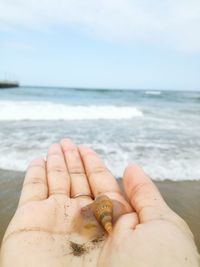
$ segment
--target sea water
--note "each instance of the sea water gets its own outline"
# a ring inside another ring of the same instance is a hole
[[[25,170],[30,160],[36,157],[45,157],[49,145],[58,141],[63,138],[72,138],[76,144],[84,144],[90,146],[96,150],[116,177],[121,177],[126,166],[130,163],[138,163],[153,178],[157,180],[169,179],[174,180],[200,180],[200,92],[144,90],[124,90],[86,89],[35,87],[19,87],[21,88],[0,90],[0,168],[14,170]]]

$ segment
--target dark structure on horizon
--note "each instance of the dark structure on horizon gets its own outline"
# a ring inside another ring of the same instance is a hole
[[[0,79],[0,89],[10,88],[14,88],[19,87],[19,83],[16,81],[9,81],[5,80],[7,81],[1,81]]]

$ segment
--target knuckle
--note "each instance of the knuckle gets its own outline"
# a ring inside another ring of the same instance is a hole
[[[44,180],[42,178],[35,176],[31,177],[30,177],[28,182],[25,182],[24,185],[25,186],[29,184],[45,184]]]
[[[72,174],[77,174],[84,175],[85,173],[82,167],[80,166],[71,166],[69,169],[69,173]]]
[[[98,174],[106,175],[109,174],[110,176],[110,171],[104,166],[96,166],[98,167],[94,167],[91,171],[90,169],[89,175]]]
[[[62,160],[63,159],[63,155],[60,153],[52,153],[54,154],[49,154],[47,157],[48,162],[54,162],[56,160]]]
[[[67,192],[62,188],[57,188],[49,190],[49,194],[50,196],[53,195],[66,195]]]
[[[130,189],[130,193],[131,197],[137,197],[135,196],[141,193],[141,192],[144,193],[144,192],[147,193],[151,191],[152,185],[151,183],[147,182],[143,183],[141,183],[134,187]]]
[[[66,169],[61,166],[57,165],[59,166],[54,165],[56,166],[52,166],[51,168],[48,168],[48,175],[54,174],[55,173],[59,173],[63,174],[64,173],[65,174],[66,173]]]

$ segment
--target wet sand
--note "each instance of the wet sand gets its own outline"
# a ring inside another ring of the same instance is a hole
[[[186,220],[190,227],[194,235],[197,246],[200,252],[200,187],[200,181],[186,181],[174,182],[168,180],[160,182],[156,182],[156,183],[168,205],[184,219]],[[13,215],[16,208],[23,181],[23,173],[19,172],[0,170],[0,242],[1,242],[3,235],[8,224]],[[121,179],[118,180],[121,186]]]

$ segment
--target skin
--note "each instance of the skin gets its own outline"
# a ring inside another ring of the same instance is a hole
[[[82,146],[78,147],[68,139],[63,139],[61,143],[52,145],[49,149],[46,162],[42,159],[33,160],[28,169],[26,174],[18,207],[14,216],[8,227],[2,243],[0,261],[0,267],[23,267],[27,266],[31,267],[92,266],[109,266],[166,267],[170,266],[177,267],[199,267],[199,257],[191,231],[185,222],[166,205],[159,192],[153,183],[137,165],[131,165],[126,168],[123,179],[128,202],[124,198],[115,179],[98,156],[92,149]],[[76,194],[83,193],[91,195],[93,198],[100,194],[105,194],[114,200],[121,203],[124,208],[125,214],[119,216],[114,225],[113,231],[108,237],[99,225],[94,231],[81,232],[81,209],[93,202],[92,197],[83,197],[73,198]]]

